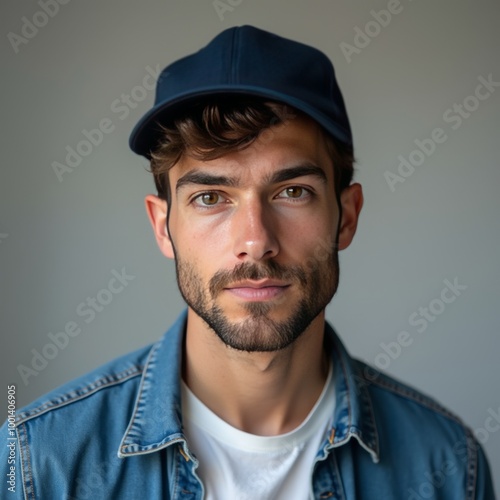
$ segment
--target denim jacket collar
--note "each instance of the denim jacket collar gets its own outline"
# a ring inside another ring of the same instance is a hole
[[[368,452],[375,463],[379,463],[379,440],[373,410],[371,398],[368,389],[369,381],[365,376],[362,364],[351,358],[335,332],[329,324],[325,322],[325,343],[331,354],[333,362],[335,378],[336,404],[334,418],[334,425],[330,439],[330,444],[334,447],[342,446],[352,439],[356,439],[364,450]]]
[[[180,386],[183,343],[187,316],[187,311],[184,311],[159,342],[152,347],[144,369],[131,419],[118,450],[118,456],[122,458],[129,456],[155,452],[176,442],[183,444],[186,452],[185,440],[182,428],[182,422]],[[374,462],[379,462],[379,451],[378,436],[366,380],[359,364],[350,357],[331,326],[325,322],[325,344],[331,354],[334,368],[336,395],[336,407],[330,437],[324,450],[343,445],[353,438],[370,454]]]

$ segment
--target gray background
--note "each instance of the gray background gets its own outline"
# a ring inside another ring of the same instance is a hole
[[[30,21],[42,7],[35,2],[17,2],[3,1],[1,18],[2,86],[2,169],[0,193],[0,229],[2,349],[0,355],[1,383],[16,383],[19,406],[106,361],[159,338],[184,306],[176,289],[174,266],[159,253],[143,208],[143,197],[154,189],[146,162],[129,151],[126,141],[133,126],[154,100],[152,91],[125,116],[112,111],[112,103],[142,83],[148,65],[154,69],[201,47],[220,31],[233,25],[252,24],[319,47],[333,59],[352,123],[358,162],[356,179],[364,185],[365,204],[355,242],[341,256],[341,284],[328,315],[351,352],[433,396],[462,417],[484,444],[494,475],[500,476],[500,432],[489,417],[500,412],[498,303],[499,293],[499,133],[500,89],[496,89],[455,131],[442,115],[474,92],[480,76],[500,81],[498,18],[500,11],[498,1],[449,1],[401,0],[400,12],[347,61],[340,44],[354,44],[355,30],[374,20],[371,10],[387,9],[388,1],[286,1],[242,0],[219,16],[211,0],[145,1],[70,1],[15,52],[7,33],[21,34],[24,15]],[[416,147],[414,140],[428,138],[437,126],[444,130],[448,138],[392,192],[383,174],[387,171],[397,172],[399,154],[407,158]],[[59,182],[51,163],[64,163],[66,145],[74,148],[103,118],[109,118],[115,127],[72,172],[63,174]],[[33,348],[40,353],[50,340],[47,334],[60,332],[68,321],[75,321],[82,330],[25,384],[18,373],[18,365],[32,366]],[[420,334],[408,321],[410,315],[439,297],[445,281],[456,279],[467,288]],[[136,277],[88,324],[77,313],[78,305],[107,287],[113,268]],[[407,331],[413,341],[390,359],[380,344],[393,342],[401,331]]]

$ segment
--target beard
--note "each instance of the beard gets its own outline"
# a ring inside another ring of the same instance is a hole
[[[240,351],[253,352],[270,352],[284,349],[293,343],[325,308],[334,296],[338,286],[339,272],[337,245],[331,244],[332,251],[317,257],[311,257],[305,266],[284,266],[270,259],[260,264],[248,263],[241,263],[232,270],[220,270],[211,278],[206,286],[194,265],[176,258],[176,272],[179,289],[184,300],[193,311],[204,320],[226,346]],[[296,301],[282,297],[272,301],[254,302],[244,302],[243,306],[248,314],[245,319],[231,322],[216,301],[219,294],[230,284],[244,280],[259,280],[268,278],[278,280],[295,285],[299,290],[300,299]],[[281,320],[272,319],[273,310],[283,305],[289,309],[288,318]]]

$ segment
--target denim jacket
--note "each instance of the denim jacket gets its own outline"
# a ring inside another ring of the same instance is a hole
[[[155,344],[120,358],[50,393],[18,412],[13,437],[9,435],[7,421],[1,429],[2,444],[0,456],[1,486],[0,497],[7,499],[79,500],[92,499],[132,500],[203,499],[204,488],[196,472],[198,462],[183,434],[180,389],[182,350],[186,316],[185,311],[162,339]],[[433,400],[350,357],[331,327],[325,324],[325,344],[333,360],[336,391],[336,404],[332,428],[326,434],[316,457],[311,477],[311,498],[347,500],[418,500],[423,499],[458,500],[493,500],[494,496],[487,462],[480,446],[461,421]],[[8,489],[10,467],[14,467],[14,491]]]

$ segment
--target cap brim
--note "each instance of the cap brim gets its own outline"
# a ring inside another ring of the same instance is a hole
[[[254,86],[232,86],[201,87],[196,90],[174,96],[168,100],[157,105],[145,114],[136,125],[131,133],[129,140],[130,148],[136,153],[150,159],[151,153],[157,146],[162,136],[161,125],[171,122],[173,117],[178,115],[182,108],[189,104],[213,95],[234,95],[243,94],[251,96],[266,98],[287,104],[305,113],[326,129],[336,140],[352,147],[350,132],[317,109],[302,101],[286,94]]]

